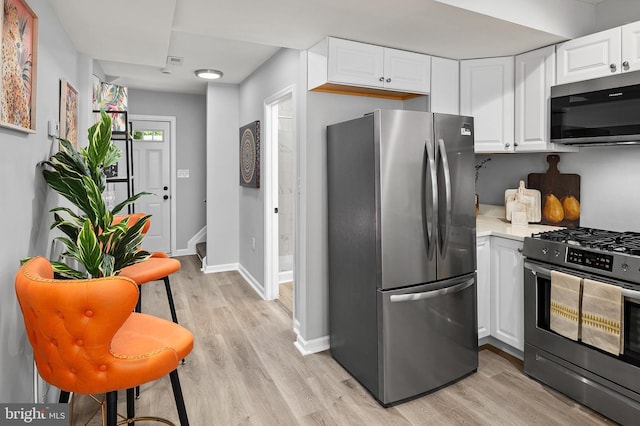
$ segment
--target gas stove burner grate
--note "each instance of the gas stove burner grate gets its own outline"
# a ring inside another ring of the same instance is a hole
[[[564,229],[534,234],[531,238],[558,242],[578,246],[606,251],[629,254],[636,256],[640,256],[640,233],[636,232],[620,232],[597,229],[593,228],[577,227],[578,228]]]

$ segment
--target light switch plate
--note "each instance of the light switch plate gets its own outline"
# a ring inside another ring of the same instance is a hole
[[[49,120],[48,123],[48,135],[52,137],[59,137],[59,133],[60,129],[59,121],[55,120]]]
[[[189,169],[178,169],[177,172],[177,178],[189,178]]]

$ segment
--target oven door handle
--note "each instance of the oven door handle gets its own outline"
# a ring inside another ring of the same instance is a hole
[[[524,266],[527,270],[529,270],[535,275],[540,275],[546,278],[550,279],[551,274],[551,270],[542,267],[525,261]],[[625,288],[622,288],[622,296],[626,298],[632,299],[640,304],[640,291],[637,291]]]
[[[550,278],[551,274],[551,270],[542,267],[538,265],[533,264],[529,262],[525,262],[524,265],[525,269],[529,270],[535,275],[541,275],[547,278]]]

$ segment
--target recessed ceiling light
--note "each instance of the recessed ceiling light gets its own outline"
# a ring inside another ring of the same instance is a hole
[[[201,78],[210,80],[217,79],[221,78],[223,76],[223,72],[218,70],[210,69],[200,69],[195,71],[195,75]]]

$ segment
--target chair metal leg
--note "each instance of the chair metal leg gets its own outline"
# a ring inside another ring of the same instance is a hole
[[[170,373],[170,377],[172,386],[177,409],[180,422],[180,426],[188,426],[189,424],[186,409],[184,402],[177,369]]]
[[[107,426],[116,426],[117,422],[117,407],[118,391],[110,391],[112,392],[107,392],[106,396],[107,422]]]
[[[59,403],[68,403],[69,401],[70,392],[65,391],[61,390],[59,397]]]
[[[138,300],[136,304],[135,311],[136,312],[140,313],[141,311],[141,304],[142,294],[142,290],[139,286],[139,295]]]
[[[126,394],[127,414],[127,419],[134,419],[135,417],[135,400],[134,396],[135,393],[133,388],[131,388],[126,390]],[[134,426],[136,422],[132,421],[129,421],[131,422],[127,424]]]
[[[178,324],[178,321],[175,309],[174,302],[170,285],[169,278],[168,276],[167,276],[163,278],[165,285],[165,287],[169,304],[171,313],[171,316],[174,323]]]

